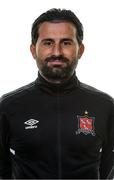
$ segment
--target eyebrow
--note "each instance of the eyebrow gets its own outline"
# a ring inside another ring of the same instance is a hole
[[[61,42],[68,41],[73,42],[73,39],[69,38],[64,38],[59,41]],[[42,42],[49,41],[54,41],[54,39],[50,38],[46,38],[42,40]]]
[[[42,41],[53,41],[53,39],[49,38],[44,38],[46,39],[42,39]]]
[[[68,41],[73,42],[73,39],[69,38],[65,38],[61,39],[62,43],[64,41]]]

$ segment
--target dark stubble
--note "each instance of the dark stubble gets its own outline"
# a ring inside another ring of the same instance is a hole
[[[69,79],[73,74],[78,63],[78,60],[77,59],[73,59],[72,61],[67,58],[62,56],[63,55],[57,56],[53,56],[55,55],[48,57],[44,60],[42,62],[39,58],[37,61],[37,64],[42,75],[48,79],[52,81],[63,81]],[[52,61],[59,61],[64,63],[61,65],[55,65],[49,66],[48,63]]]

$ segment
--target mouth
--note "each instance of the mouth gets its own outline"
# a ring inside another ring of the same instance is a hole
[[[49,65],[54,65],[59,66],[65,64],[65,62],[58,60],[51,60],[53,61],[49,61],[48,64]]]

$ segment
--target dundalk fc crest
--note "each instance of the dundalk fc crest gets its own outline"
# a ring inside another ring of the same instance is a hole
[[[77,115],[78,121],[78,131],[77,129],[76,134],[78,134],[82,133],[86,135],[90,134],[94,136],[95,136],[95,132],[94,125],[95,117],[90,117],[89,118],[88,113],[89,112],[85,111],[84,116],[81,116]]]

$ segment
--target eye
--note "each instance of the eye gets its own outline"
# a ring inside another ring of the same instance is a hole
[[[52,46],[53,44],[53,42],[51,41],[45,41],[44,40],[43,45],[48,46]]]
[[[72,43],[71,41],[63,41],[63,45],[65,46],[69,46],[73,44]]]

